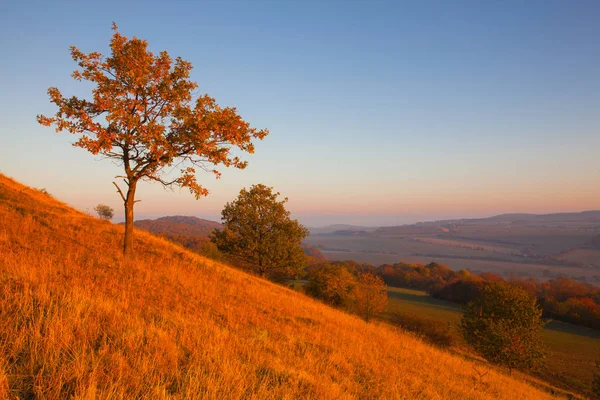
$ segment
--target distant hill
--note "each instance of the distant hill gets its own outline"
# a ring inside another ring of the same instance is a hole
[[[220,229],[224,226],[217,222],[190,216],[166,216],[154,220],[148,219],[135,221],[135,227],[162,236],[187,248],[208,257],[215,259],[220,259],[221,255],[213,244],[208,239],[211,232],[215,229]]]
[[[504,214],[482,218],[471,218],[447,220],[429,221],[403,225],[381,227],[373,230],[375,234],[430,234],[444,232],[458,232],[461,225],[486,225],[499,224],[522,225],[546,225],[551,226],[576,224],[581,225],[596,225],[600,226],[600,210],[569,213],[535,214],[520,213]]]
[[[570,213],[533,214],[520,213],[512,214],[503,214],[486,218],[472,219],[464,219],[458,221],[465,223],[506,222],[519,222],[517,221],[529,222],[596,222],[600,223],[600,210],[593,210],[589,211]]]
[[[312,233],[304,242],[309,245],[319,247],[328,259],[352,259],[377,265],[407,260],[424,263],[434,260],[443,262],[457,269],[465,268],[480,269],[483,264],[491,272],[511,274],[525,274],[545,279],[540,265],[557,273],[577,279],[590,279],[596,283],[600,274],[593,268],[600,268],[600,210],[570,213],[536,214],[505,214],[484,218],[461,219],[432,221],[396,226],[386,226],[361,232],[357,226],[346,226],[354,229],[340,230],[335,226],[319,234]]]
[[[215,229],[220,229],[224,226],[217,222],[190,216],[166,216],[154,220],[148,219],[135,221],[135,227],[146,230],[153,233],[160,234],[167,234],[181,236],[192,236],[202,238],[206,238]]]

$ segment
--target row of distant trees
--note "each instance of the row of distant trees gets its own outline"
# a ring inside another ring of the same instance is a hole
[[[425,265],[400,263],[392,265],[383,265],[377,268],[367,265],[362,268],[370,268],[383,278],[388,285],[423,290],[435,297],[462,304],[466,304],[478,298],[485,285],[491,283],[502,283],[521,288],[538,300],[546,317],[596,329],[600,329],[600,288],[590,284],[562,277],[555,278],[547,281],[541,282],[533,278],[524,279],[514,278],[507,280],[496,274],[490,273],[472,274],[468,271],[464,270],[455,271],[444,265],[433,263]]]

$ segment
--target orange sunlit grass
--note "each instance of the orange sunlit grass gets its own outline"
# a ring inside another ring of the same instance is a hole
[[[366,323],[358,318],[330,308],[293,291],[204,258],[150,234],[137,230],[136,256],[124,260],[121,253],[122,227],[81,214],[45,194],[0,175],[0,398],[80,398],[85,399],[168,398],[261,399],[265,398],[374,399],[536,399],[552,397],[521,381],[493,370],[482,366],[434,348],[387,325]]]

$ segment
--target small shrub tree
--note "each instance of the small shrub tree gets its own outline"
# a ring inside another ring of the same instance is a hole
[[[306,264],[307,260],[300,242],[308,235],[308,230],[297,221],[290,218],[290,213],[285,208],[286,198],[281,201],[277,201],[279,193],[264,185],[259,184],[251,186],[250,190],[242,189],[237,199],[226,205],[222,212],[223,229],[213,231],[210,237],[211,241],[217,245],[218,250],[240,260],[245,263],[259,275],[272,277],[281,280],[283,275],[288,276],[297,276]]]
[[[52,194],[47,191],[47,189],[43,188],[39,188],[41,189],[38,189],[41,193],[47,196],[52,197],[53,197]]]
[[[307,291],[312,296],[322,300],[327,303],[338,307],[347,305],[351,292],[356,283],[356,278],[344,265],[336,264],[329,264],[327,263],[312,267],[308,273],[308,280]]]
[[[387,305],[388,300],[387,295],[387,286],[383,281],[381,277],[368,273],[360,273],[356,279],[356,283],[353,287],[349,295],[349,301],[351,310],[360,316],[368,322],[377,314],[384,311]]]
[[[101,203],[94,207],[94,209],[100,218],[104,220],[111,220],[114,216],[114,209],[111,207],[107,205]]]
[[[519,287],[498,283],[494,283],[483,286],[480,297],[466,305],[466,310],[461,321],[460,329],[466,341],[470,344],[485,358],[491,362],[508,367],[511,372],[513,368],[524,369],[534,369],[541,366],[546,352],[543,343],[542,336],[544,323],[541,318],[542,311],[539,307],[535,298]]]

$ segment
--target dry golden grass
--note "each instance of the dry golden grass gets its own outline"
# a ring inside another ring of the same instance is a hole
[[[540,399],[552,397],[521,381],[434,348],[387,325],[369,324],[287,289],[208,260],[143,231],[136,231],[137,258],[125,261],[120,254],[121,227],[82,214],[44,194],[0,175],[0,397],[29,398],[129,399],[134,398],[283,399]],[[489,373],[480,380],[475,369]]]

